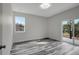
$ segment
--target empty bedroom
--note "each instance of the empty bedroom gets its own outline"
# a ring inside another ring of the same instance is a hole
[[[79,55],[79,50],[78,52],[79,48],[79,3],[0,3],[0,55]]]

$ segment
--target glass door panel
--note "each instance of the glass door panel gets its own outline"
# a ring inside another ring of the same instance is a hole
[[[72,40],[73,35],[71,34],[73,34],[72,29],[72,21],[70,20],[67,20],[63,21],[63,41],[70,43],[74,44],[73,43],[73,38]]]
[[[79,19],[75,19],[74,22],[74,35],[75,39],[74,37],[74,43],[75,45],[79,45]]]

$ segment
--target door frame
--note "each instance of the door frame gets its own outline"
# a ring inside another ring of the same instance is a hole
[[[2,55],[10,55],[10,52],[12,47],[13,41],[12,43],[13,37],[13,14],[10,2],[9,4],[4,4],[6,3],[2,4],[2,11],[3,9],[2,14],[2,30],[3,28],[2,33],[2,45],[5,45],[5,47],[6,48],[2,49]],[[6,20],[7,20],[7,21],[6,22]]]

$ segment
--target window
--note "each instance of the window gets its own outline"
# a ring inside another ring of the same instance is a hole
[[[16,29],[15,27],[16,31],[17,32],[25,32],[25,17],[21,16],[15,16],[15,25]]]

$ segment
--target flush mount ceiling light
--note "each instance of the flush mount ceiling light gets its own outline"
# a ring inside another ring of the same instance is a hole
[[[43,3],[39,6],[43,9],[48,9],[51,5],[48,3]]]

